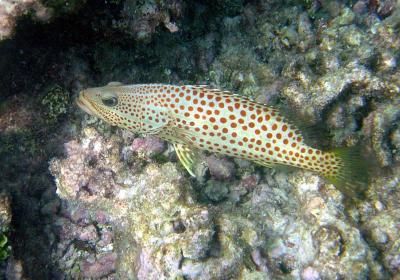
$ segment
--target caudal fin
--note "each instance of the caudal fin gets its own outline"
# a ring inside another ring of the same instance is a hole
[[[331,152],[334,158],[333,165],[337,165],[333,172],[327,172],[324,177],[333,184],[340,190],[347,195],[353,197],[362,197],[365,191],[368,187],[370,169],[366,159],[363,158],[361,154],[361,149],[358,147],[353,147],[349,148],[337,148],[332,151]]]

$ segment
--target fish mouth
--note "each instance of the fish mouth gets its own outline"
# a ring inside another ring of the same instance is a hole
[[[90,103],[86,98],[83,91],[81,92],[80,92],[78,96],[75,101],[76,101],[76,103],[82,110],[91,115],[96,116],[95,112],[92,107]]]

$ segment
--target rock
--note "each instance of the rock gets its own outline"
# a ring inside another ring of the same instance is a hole
[[[1,192],[0,195],[0,234],[4,234],[3,233],[8,231],[9,230],[12,218],[11,201],[11,197],[7,194],[5,192]]]
[[[121,13],[122,19],[119,21],[114,23],[115,27],[129,34],[134,35],[135,38],[140,41],[149,42],[152,35],[156,32],[156,27],[162,24],[172,33],[177,32],[179,29],[175,23],[171,21],[171,16],[178,20],[184,12],[184,4],[179,0],[166,1],[165,3],[160,3],[152,1],[147,1],[139,2],[131,0],[128,0],[123,2],[123,8]]]
[[[254,250],[251,252],[251,256],[253,261],[256,265],[257,266],[257,270],[265,272],[267,272],[269,271],[267,263],[268,260],[262,254],[260,250]]]
[[[218,202],[226,198],[229,192],[229,185],[226,183],[214,180],[211,180],[207,181],[206,186],[204,191],[206,195],[210,200],[214,202]]]
[[[166,147],[165,142],[161,140],[158,138],[152,136],[148,136],[144,138],[137,138],[133,140],[132,146],[132,150],[138,153],[143,154],[149,157],[159,154],[160,154],[165,151]]]
[[[385,18],[391,15],[396,8],[397,7],[398,9],[398,2],[397,2],[394,0],[387,0],[383,1],[380,1],[379,6],[377,9],[377,13],[382,17]]]
[[[58,211],[60,206],[60,202],[58,199],[54,199],[54,200],[49,202],[42,206],[41,211],[42,214],[47,216],[51,216],[55,215]]]
[[[91,241],[95,242],[98,238],[97,229],[92,225],[85,227],[79,234],[77,238],[82,241]]]
[[[368,12],[368,0],[359,0],[354,4],[352,9],[354,13],[359,14],[364,14]]]
[[[319,272],[315,270],[315,269],[310,266],[310,267],[305,268],[302,273],[302,279],[307,280],[317,280],[321,279]]]
[[[31,16],[39,20],[45,21],[49,20],[52,14],[52,11],[43,6],[43,4],[39,1],[34,0],[20,1],[15,1],[5,0],[0,2],[0,41],[7,38],[12,35],[16,24],[18,17],[31,11]]]
[[[207,157],[206,161],[211,175],[217,179],[222,180],[227,180],[232,179],[235,174],[235,169],[234,164],[230,161],[226,159],[222,159],[218,158],[217,157],[212,155],[212,156]]]
[[[23,276],[23,267],[22,262],[13,258],[11,258],[11,260],[7,263],[7,267],[5,275],[7,278],[5,279],[13,279],[20,280],[25,279]]]
[[[115,271],[115,264],[117,259],[117,255],[114,253],[109,253],[99,257],[98,259],[93,262],[86,261],[82,262],[81,266],[82,268],[83,276],[89,278],[99,278],[107,276],[113,272]]]
[[[383,166],[387,166],[393,164],[395,159],[399,157],[399,149],[392,149],[389,147],[395,147],[397,146],[390,141],[397,139],[395,138],[390,138],[390,133],[389,133],[392,129],[393,120],[397,119],[399,114],[399,100],[395,99],[392,104],[382,105],[375,109],[364,121],[364,133],[369,136],[370,142],[373,149],[380,165]]]
[[[384,258],[385,264],[388,268],[391,274],[396,275],[400,272],[400,257],[398,253],[398,252],[400,249],[400,242],[397,240],[393,245],[388,251]]]

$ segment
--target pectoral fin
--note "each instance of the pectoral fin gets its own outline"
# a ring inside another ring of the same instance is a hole
[[[180,161],[185,168],[189,173],[191,176],[195,177],[195,175],[193,170],[194,160],[195,153],[191,150],[186,146],[182,144],[173,144],[177,155]]]
[[[155,135],[159,136],[168,129],[170,121],[171,121],[168,115],[165,116],[166,122],[161,122],[151,121],[145,118],[145,117],[143,114],[142,121],[143,125],[141,126],[140,131],[142,134],[149,135]]]

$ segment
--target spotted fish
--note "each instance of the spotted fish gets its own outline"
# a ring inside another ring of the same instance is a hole
[[[178,157],[189,173],[194,177],[193,166],[195,150],[206,150],[212,152],[250,160],[263,166],[271,167],[279,165],[287,165],[317,172],[344,192],[351,195],[357,194],[360,187],[365,187],[367,183],[363,164],[358,154],[351,149],[343,148],[330,151],[323,151],[306,145],[300,130],[276,109],[227,92],[209,88],[205,86],[181,86],[158,84],[148,84],[126,85],[116,82],[112,82],[103,87],[90,88],[82,91],[77,99],[77,104],[86,112],[96,116],[113,125],[138,133],[155,135],[170,142],[174,145]]]

